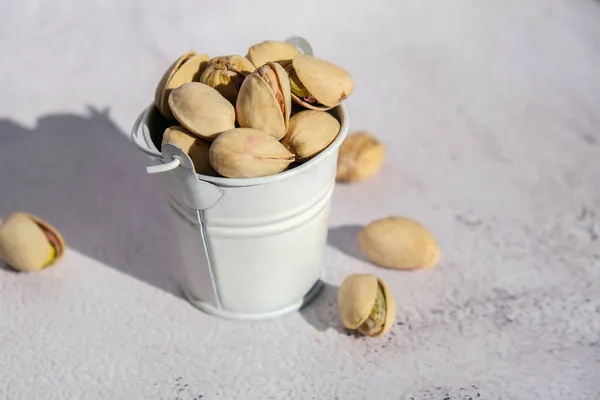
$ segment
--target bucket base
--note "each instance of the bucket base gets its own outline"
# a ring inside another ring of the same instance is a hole
[[[229,311],[224,309],[220,309],[208,303],[196,299],[186,291],[184,286],[182,286],[182,291],[185,297],[192,305],[205,313],[226,319],[235,320],[243,320],[252,321],[269,319],[278,317],[291,312],[298,310],[314,300],[321,291],[323,287],[323,282],[319,279],[304,297],[299,301],[290,305],[274,311],[263,313],[242,313]]]

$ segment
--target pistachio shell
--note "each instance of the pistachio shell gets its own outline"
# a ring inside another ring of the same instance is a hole
[[[340,287],[338,293],[338,305],[342,321],[345,327],[349,329],[355,329],[361,325],[368,317],[375,302],[377,291],[377,277],[373,275],[361,274],[354,274],[345,278]]]
[[[235,127],[235,111],[232,105],[212,87],[198,82],[191,82],[182,85],[176,89],[172,91],[169,97],[169,106],[178,122],[191,133],[203,139],[212,140],[220,133]]]
[[[375,175],[381,168],[385,159],[385,147],[371,135],[367,132],[359,132],[348,136],[344,141],[340,147],[337,164],[337,174],[336,178],[341,181],[363,181]]]
[[[247,57],[254,65],[258,67],[270,62],[276,62],[284,65],[289,63],[299,52],[297,48],[290,44],[285,42],[271,40],[267,40],[249,47]]]
[[[183,55],[172,64],[168,68],[163,75],[156,88],[155,93],[155,105],[164,116],[168,118],[173,118],[173,115],[168,105],[168,99],[172,90],[188,82],[197,81],[206,67],[209,57],[207,54],[198,54],[193,51],[189,51]]]
[[[236,110],[239,126],[258,129],[271,135],[279,140],[285,136],[288,127],[291,111],[291,95],[288,76],[283,67],[276,63],[269,62],[259,68],[245,79],[240,89],[236,105]]]
[[[308,92],[308,96],[301,98],[295,95],[292,89],[292,97],[294,101],[310,109],[327,110],[332,108],[338,105],[353,93],[354,89],[354,83],[352,78],[348,72],[334,64],[328,61],[305,54],[300,54],[293,58],[291,66],[286,67],[293,83],[298,82]],[[308,101],[312,98],[316,101]]]
[[[326,148],[338,135],[340,128],[340,124],[338,120],[327,112],[312,110],[306,110],[293,115],[290,120],[289,127],[287,135],[283,138],[282,143],[285,147],[297,156],[300,160],[306,160],[316,155]]]
[[[193,163],[196,173],[207,175],[214,175],[215,173],[209,160],[209,152],[210,144],[204,140],[198,138],[189,133],[186,129],[180,126],[171,126],[165,130],[163,135],[162,144],[172,144],[178,146],[184,152],[188,154]]]
[[[358,237],[359,247],[366,257],[376,264],[385,267],[399,269],[414,269],[431,267],[439,261],[439,249],[435,239],[428,229],[418,222],[404,217],[389,217],[372,222],[360,231]]]
[[[378,287],[381,287],[385,300],[385,320],[380,330],[373,332],[366,332],[361,329],[359,333],[374,337],[380,336],[391,329],[395,318],[395,311],[396,305],[393,297],[386,284],[380,279],[373,275],[367,274],[352,274],[345,278],[340,287],[338,293],[338,306],[343,324],[346,328],[355,330],[361,326],[367,319],[371,313],[377,296]]]
[[[378,333],[371,335],[373,337],[378,337],[389,331],[393,325],[395,320],[396,312],[396,303],[394,298],[391,292],[386,284],[382,280],[378,278],[378,283],[382,289],[386,302],[386,312],[385,321],[381,329]]]
[[[375,302],[366,320],[360,325],[356,329],[360,334],[367,336],[371,336],[378,333],[382,328],[385,322],[386,312],[386,302],[382,287],[378,284],[377,289]]]
[[[200,82],[208,85],[214,88],[233,105],[235,105],[239,90],[245,78],[255,70],[255,66],[245,57],[238,55],[230,55],[212,58],[208,63],[207,67],[200,77]]]
[[[272,136],[259,130],[248,128],[236,128],[222,133],[211,145],[209,155],[211,163],[216,171],[225,177],[234,178],[247,178],[265,176],[275,174],[285,170],[294,159],[293,155]]]
[[[38,271],[55,264],[62,258],[65,248],[64,240],[58,230],[45,221],[33,215],[21,212],[16,212],[7,216],[0,227],[0,256],[8,265],[17,270],[27,272]]]

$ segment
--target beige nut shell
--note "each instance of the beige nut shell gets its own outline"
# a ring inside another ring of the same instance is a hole
[[[198,81],[207,64],[209,57],[207,54],[199,54],[193,51],[188,51],[171,64],[160,79],[155,91],[155,105],[165,117],[172,119],[173,115],[169,108],[168,101],[169,96],[172,90],[187,82]]]
[[[268,133],[279,141],[285,136],[288,128],[292,106],[290,85],[287,73],[279,64],[269,62],[258,69],[244,80],[240,89],[236,105],[236,110],[239,126],[244,127],[258,129]],[[276,81],[278,87],[272,87],[261,75],[263,69],[269,69],[270,76]],[[280,100],[283,105],[283,112]]]
[[[210,59],[206,68],[200,77],[200,82],[208,85],[214,88],[233,105],[235,105],[239,90],[242,83],[248,75],[255,70],[255,66],[249,60],[242,56],[238,55],[230,55],[226,56],[221,56]]]
[[[337,171],[336,178],[341,181],[363,181],[375,175],[380,171],[385,160],[385,146],[374,138],[369,132],[358,132],[347,136],[343,143],[341,144],[337,163]]]
[[[211,145],[209,155],[211,164],[218,173],[228,178],[248,178],[272,175],[285,170],[294,159],[294,155],[287,150],[279,141],[272,136],[260,130],[249,128],[236,128],[222,133]]]
[[[0,257],[11,267],[22,272],[35,272],[58,263],[63,256],[66,247],[63,237],[55,227],[38,217],[24,212],[13,212],[5,218],[0,226]],[[52,256],[52,245],[57,249],[53,260],[48,263]]]
[[[369,224],[360,231],[358,237],[359,248],[366,257],[376,264],[384,267],[396,269],[415,269],[433,267],[439,260],[440,254],[438,245],[434,237],[428,229],[418,222],[408,218],[396,216],[377,220]]]
[[[301,82],[309,92],[321,105],[314,105],[306,102],[292,94],[293,100],[299,104],[309,109],[326,110],[330,109],[338,105],[352,94],[354,90],[354,83],[353,79],[347,71],[329,61],[305,54],[301,54],[293,58],[292,62],[295,72]]]
[[[395,319],[395,311],[396,307],[395,300],[388,287],[382,280],[371,274],[352,274],[345,278],[340,287],[338,293],[338,306],[343,324],[346,328],[354,330],[360,326],[368,317],[375,303],[378,283],[382,287],[383,293],[386,300],[386,314],[385,321],[380,331],[372,336],[377,337],[390,330]]]
[[[209,160],[209,153],[210,143],[193,135],[181,126],[176,125],[166,129],[163,135],[162,141],[162,145],[169,144],[175,145],[188,155],[192,161],[194,166],[195,172],[199,174],[210,175],[216,174]]]
[[[231,103],[224,98],[218,91],[211,87],[202,83],[196,82],[191,82],[182,85],[176,89],[172,91],[169,97],[169,106],[178,122],[191,133],[198,137],[211,141],[220,133],[235,127],[235,110]]]
[[[257,68],[269,62],[276,62],[284,65],[290,62],[299,52],[297,48],[290,44],[285,42],[271,40],[267,40],[256,44],[250,47],[248,51],[247,57]]]
[[[288,132],[282,141],[283,145],[296,155],[298,159],[304,161],[313,157],[319,153],[335,140],[340,130],[340,124],[338,120],[327,112],[314,110],[304,110],[291,117]]]

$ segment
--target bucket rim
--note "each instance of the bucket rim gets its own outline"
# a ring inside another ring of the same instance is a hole
[[[266,184],[288,179],[301,173],[311,168],[336,152],[348,134],[349,126],[349,121],[348,112],[345,104],[341,104],[332,109],[336,114],[340,122],[340,130],[336,138],[320,153],[311,159],[295,167],[276,174],[261,177],[249,178],[236,178],[218,177],[199,174],[195,174],[198,180],[208,182],[221,187],[235,187],[252,186]],[[135,143],[139,150],[150,156],[160,160],[162,158],[162,154],[155,146],[150,136],[150,132],[149,121],[151,112],[158,112],[152,102],[138,117],[132,129],[132,137],[143,136],[143,144],[136,140]],[[183,166],[177,168],[187,168]]]

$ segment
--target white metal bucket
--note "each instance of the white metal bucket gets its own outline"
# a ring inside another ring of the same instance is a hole
[[[165,145],[159,152],[153,140],[158,141],[164,129],[159,122],[159,111],[151,105],[139,117],[132,129],[132,139],[135,145],[154,160],[154,166],[147,169],[152,172],[163,172],[163,187],[174,210],[173,220],[181,255],[181,268],[179,272],[182,289],[189,301],[203,311],[222,317],[238,319],[262,319],[278,316],[298,309],[316,295],[320,289],[328,227],[330,201],[335,182],[338,150],[348,131],[348,118],[344,105],[338,107],[331,112],[341,121],[340,135],[322,152],[308,162],[275,175],[256,178],[233,179],[195,174],[190,158],[175,145]]]

